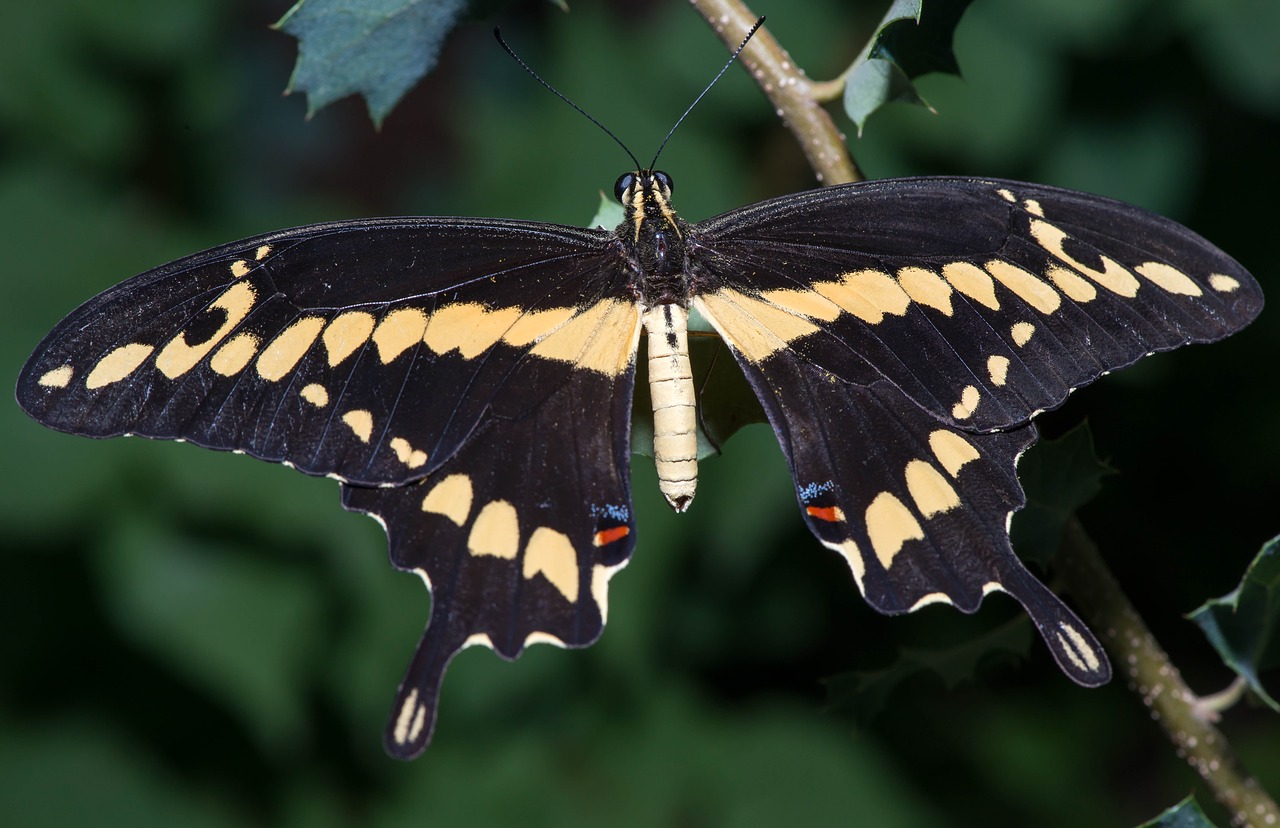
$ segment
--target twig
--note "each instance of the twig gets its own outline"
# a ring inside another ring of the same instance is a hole
[[[820,182],[824,184],[844,183],[863,179],[848,152],[843,136],[813,94],[813,83],[781,47],[766,26],[757,33],[740,58],[773,105],[784,126],[792,132]],[[729,48],[734,48],[757,18],[740,0],[689,0]]]
[[[1201,699],[1190,690],[1120,588],[1078,520],[1070,520],[1056,563],[1088,622],[1103,632],[1104,645],[1175,745],[1178,753],[1202,776],[1220,802],[1231,811],[1233,824],[1255,828],[1280,827],[1280,809],[1254,778],[1241,768],[1223,734],[1213,724],[1220,710],[1235,702],[1243,688],[1237,683],[1216,695]],[[821,103],[838,97],[844,81],[812,82],[766,29],[759,31],[741,58],[805,153],[820,182],[830,184],[861,179],[841,136]],[[757,18],[740,0],[689,0],[731,49]]]
[[[1102,633],[1103,643],[1120,670],[1126,674],[1131,689],[1140,696],[1182,756],[1208,784],[1218,801],[1231,811],[1233,824],[1259,828],[1280,826],[1280,809],[1254,778],[1241,767],[1223,734],[1212,723],[1200,699],[1191,691],[1120,588],[1079,521],[1073,518],[1068,524],[1055,564],[1089,624]]]

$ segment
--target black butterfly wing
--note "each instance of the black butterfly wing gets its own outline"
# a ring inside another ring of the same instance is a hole
[[[1061,403],[1070,390],[1152,352],[1225,336],[1251,322],[1262,306],[1260,289],[1235,261],[1176,223],[1106,199],[1021,183],[956,179],[912,179],[835,187],[754,205],[699,224],[691,232],[698,295],[694,303],[728,342],[760,398],[791,465],[804,518],[820,541],[844,555],[866,600],[881,612],[898,613],[941,600],[971,612],[990,590],[1008,591],[1025,606],[1066,673],[1087,686],[1106,681],[1111,670],[1097,641],[1064,605],[1028,573],[1011,550],[1008,517],[1025,502],[1014,471],[1017,458],[1035,439],[1031,416]]]
[[[619,377],[628,367],[639,322],[633,299],[620,300],[619,269],[604,232],[524,222],[457,219],[391,219],[317,225],[249,239],[181,259],[117,285],[74,311],[37,347],[18,381],[18,401],[34,419],[52,428],[92,437],[134,434],[238,451],[360,484],[399,484],[423,477],[452,456],[484,417],[525,412],[579,369]]]
[[[696,225],[699,261],[710,273],[698,291],[726,317],[740,308],[772,333],[748,358],[763,357],[787,346],[837,375],[856,379],[867,366],[943,421],[961,429],[983,431],[1025,424],[1035,412],[1059,406],[1071,390],[1153,352],[1219,339],[1247,325],[1262,308],[1262,292],[1240,264],[1183,226],[1130,205],[1095,196],[1020,182],[942,178],[919,178],[846,185],[766,201]]]
[[[124,282],[71,313],[36,349],[18,381],[18,400],[36,420],[58,429],[96,437],[130,433],[234,450],[342,479],[344,506],[376,516],[388,531],[394,565],[421,575],[433,594],[431,619],[401,686],[385,740],[389,753],[406,758],[419,754],[430,740],[442,672],[459,648],[482,643],[511,659],[532,641],[582,647],[597,639],[605,621],[608,577],[626,562],[635,543],[629,486],[630,413],[640,322],[609,233],[521,222],[454,219],[358,221],[308,227],[241,241],[180,260]]]
[[[1010,515],[1026,503],[1014,471],[1018,456],[1037,439],[1034,425],[985,434],[966,433],[943,425],[882,378],[864,384],[848,382],[789,352],[761,366],[746,362],[742,365],[770,417],[791,467],[804,520],[821,542],[844,557],[864,598],[876,609],[887,614],[905,613],[935,602],[949,603],[965,612],[975,612],[985,595],[995,590],[1009,593],[1025,607],[1065,673],[1081,684],[1092,686],[1107,682],[1111,673],[1104,651],[1089,630],[1063,603],[1027,571],[1010,547],[1007,531]]]
[[[342,486],[345,507],[377,515],[387,528],[393,565],[420,574],[432,592],[431,618],[399,690],[384,740],[388,753],[406,759],[422,753],[431,738],[442,675],[451,658],[466,645],[484,644],[509,660],[538,640],[572,648],[590,645],[601,635],[607,612],[607,581],[626,562],[635,543],[628,473],[632,370],[617,378],[590,371],[576,371],[531,412],[512,418],[497,415],[486,420],[457,454],[424,481],[402,488]]]

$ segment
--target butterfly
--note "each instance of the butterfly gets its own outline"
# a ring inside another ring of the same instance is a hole
[[[1073,389],[1156,351],[1223,338],[1247,325],[1263,307],[1260,286],[1235,260],[1175,222],[1113,200],[1041,185],[979,178],[921,177],[833,186],[775,198],[691,224],[674,213],[670,175],[642,168],[617,179],[624,218],[614,231],[503,219],[399,218],[322,223],[236,241],[156,268],[109,289],[70,314],[36,348],[17,381],[17,400],[33,419],[56,430],[94,437],[134,434],[234,451],[338,479],[344,508],[372,515],[386,527],[393,565],[421,576],[432,594],[431,616],[398,690],[384,740],[393,757],[414,758],[431,740],[443,673],[457,651],[479,643],[512,660],[532,642],[583,648],[598,639],[607,617],[609,580],[628,562],[637,538],[629,482],[632,398],[642,343],[654,413],[653,451],[661,492],[676,511],[687,509],[696,493],[698,396],[689,362],[688,319],[696,311],[724,341],[762,404],[792,472],[801,517],[819,541],[846,561],[856,586],[873,608],[892,615],[943,602],[969,614],[992,592],[1006,592],[1023,605],[1065,675],[1087,687],[1109,680],[1108,658],[1088,627],[1017,560],[1008,538],[1009,519],[1026,502],[1014,466],[1035,439],[1034,414],[1060,405]]]

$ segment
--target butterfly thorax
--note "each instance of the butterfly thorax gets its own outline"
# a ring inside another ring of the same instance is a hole
[[[676,511],[685,511],[696,491],[697,461],[695,396],[687,340],[687,308],[690,290],[686,254],[687,225],[676,215],[670,204],[672,181],[665,172],[638,171],[620,176],[614,191],[624,207],[624,219],[616,232],[633,270],[633,286],[641,305],[644,325],[647,332],[649,386],[654,410],[654,458],[661,492]]]
[[[674,303],[687,308],[689,292],[686,258],[687,224],[677,216],[670,203],[672,189],[671,178],[663,172],[638,171],[621,176],[616,186],[616,193],[624,208],[624,219],[616,231],[625,251],[634,275],[634,288],[645,307]]]

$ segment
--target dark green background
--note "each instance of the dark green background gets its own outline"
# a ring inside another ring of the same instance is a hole
[[[899,686],[869,725],[823,709],[822,678],[892,665],[899,648],[942,648],[1018,619],[1010,601],[996,597],[974,618],[936,607],[907,618],[881,619],[862,605],[843,565],[804,532],[779,451],[762,426],[747,430],[705,468],[692,512],[675,517],[658,500],[650,461],[635,463],[640,538],[632,566],[614,579],[605,638],[583,653],[536,646],[513,666],[477,649],[459,656],[446,682],[436,742],[419,762],[397,764],[378,745],[387,705],[429,608],[419,581],[390,570],[377,524],[339,509],[336,484],[236,457],[138,440],[92,442],[46,431],[1,403],[3,553],[0,557],[0,821],[7,825],[672,825],[1134,825],[1200,787],[1122,681],[1088,692],[1064,680],[1037,641],[1024,659],[994,656],[958,688],[924,676]],[[493,45],[488,28],[499,21],[524,57],[647,158],[672,122],[723,61],[724,50],[684,2],[574,3],[570,14],[533,1],[464,27],[447,43],[440,66],[375,133],[355,100],[304,121],[304,101],[282,97],[294,44],[266,27],[287,3],[68,0],[7,6],[0,20],[0,377],[11,383],[31,346],[77,303],[135,272],[229,239],[310,221],[382,214],[475,214],[585,223],[627,162],[614,144],[520,73]],[[1280,132],[1280,6],[1270,0],[977,0],[960,27],[957,52],[966,78],[928,77],[922,89],[940,115],[898,106],[874,116],[854,152],[870,177],[929,172],[1019,177],[1118,196],[1182,220],[1233,254],[1275,294]],[[1252,328],[1224,343],[1159,356],[1079,394],[1043,424],[1053,434],[1088,415],[1102,452],[1121,470],[1083,516],[1124,586],[1197,691],[1217,691],[1231,679],[1183,613],[1233,588],[1260,542],[1280,530],[1275,312],[1267,311]],[[683,216],[692,219],[814,184],[793,143],[741,69],[730,70],[663,153]],[[832,77],[858,52],[882,4],[771,0],[752,7],[813,77]],[[1280,716],[1245,707],[1230,712],[1222,727],[1266,787],[1280,792]]]

